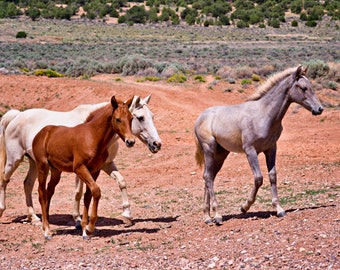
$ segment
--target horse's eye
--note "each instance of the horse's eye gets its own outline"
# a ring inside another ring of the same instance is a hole
[[[144,117],[142,116],[138,117],[137,116],[138,121],[143,122],[144,121]]]
[[[303,86],[305,87],[300,87],[303,92],[306,92],[307,91],[307,87]]]
[[[121,119],[120,118],[116,118],[116,122],[119,123],[121,123]]]

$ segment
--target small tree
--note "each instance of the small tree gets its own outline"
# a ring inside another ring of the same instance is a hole
[[[17,31],[16,38],[26,38],[27,36],[26,32],[22,31],[19,31],[18,33]]]
[[[295,20],[294,19],[291,23],[291,26],[294,27],[298,27],[298,22]]]
[[[30,7],[26,10],[25,14],[29,17],[30,17],[32,21],[34,21],[41,16],[39,15],[41,14],[39,9],[34,7]]]

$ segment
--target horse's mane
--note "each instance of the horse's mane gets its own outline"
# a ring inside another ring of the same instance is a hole
[[[279,82],[283,79],[289,76],[298,69],[295,67],[293,68],[289,68],[283,71],[272,75],[261,85],[257,88],[256,92],[255,92],[246,99],[249,101],[253,100],[257,100],[259,99],[263,96]]]
[[[101,117],[101,115],[105,114],[107,110],[112,110],[112,106],[109,102],[106,106],[100,107],[91,112],[86,119],[85,123],[86,122],[88,122],[92,120],[97,117]]]

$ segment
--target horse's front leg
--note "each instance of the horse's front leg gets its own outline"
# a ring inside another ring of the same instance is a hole
[[[86,185],[86,191],[84,195],[84,207],[82,220],[81,224],[83,233],[82,235],[84,240],[89,240],[94,231],[96,222],[98,218],[98,214],[97,213],[99,200],[101,196],[101,191],[95,180],[98,176],[100,171],[96,172],[92,176],[88,169],[83,165],[75,170],[76,174]],[[89,211],[90,203],[93,196],[93,200],[92,211],[89,218]]]
[[[52,238],[52,234],[50,230],[49,224],[48,201],[48,196],[46,188],[46,181],[48,174],[49,169],[49,165],[47,163],[45,164],[41,164],[39,170],[38,176],[39,186],[38,188],[39,200],[41,206],[42,216],[42,226],[44,234],[44,236],[46,240],[50,240]]]
[[[254,202],[255,202],[257,193],[260,187],[262,186],[263,182],[263,177],[260,169],[257,152],[253,146],[244,148],[248,161],[253,173],[254,177],[254,186],[246,202],[242,205],[241,210],[244,213],[246,213]]]
[[[272,200],[272,205],[276,208],[278,217],[283,217],[285,216],[285,212],[283,208],[281,206],[279,202],[278,194],[277,189],[277,176],[275,162],[276,164],[276,147],[274,148],[269,150],[265,152],[267,168],[268,169],[268,173],[271,186]]]
[[[29,221],[30,220],[33,225],[39,225],[42,223],[41,222],[40,218],[36,215],[34,210],[32,197],[32,193],[34,186],[34,184],[38,174],[37,169],[35,162],[32,158],[29,158],[29,170],[25,178],[24,183],[24,188],[26,200],[26,204],[28,208],[28,213],[27,217]]]
[[[23,156],[15,152],[13,155],[7,155],[6,157],[5,149],[5,145],[0,145],[1,151],[0,150],[1,154],[0,153],[1,158],[0,162],[2,167],[0,183],[0,218],[2,215],[6,208],[6,189],[11,177],[22,161],[23,160]],[[8,149],[7,152],[8,154]]]
[[[75,227],[80,230],[81,229],[81,225],[80,206],[80,201],[82,197],[83,193],[83,183],[79,178],[77,175],[75,178],[75,198],[73,210],[73,214],[72,215],[75,222]]]
[[[126,226],[130,226],[133,225],[131,212],[130,205],[128,197],[126,181],[125,181],[123,176],[121,175],[113,161],[105,163],[102,169],[103,170],[111,177],[115,179],[119,186],[121,192],[122,198],[123,204],[122,202],[123,211],[121,215],[122,215],[123,219],[122,219]]]

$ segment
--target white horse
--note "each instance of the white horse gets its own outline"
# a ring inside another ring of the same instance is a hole
[[[11,110],[5,113],[0,122],[0,168],[1,172],[0,187],[0,218],[6,208],[5,197],[6,199],[6,187],[12,175],[26,155],[29,161],[29,170],[24,181],[24,187],[28,212],[27,218],[33,223],[40,223],[40,219],[35,213],[33,206],[32,196],[32,192],[37,175],[37,170],[32,149],[32,143],[35,136],[42,128],[48,125],[61,125],[71,127],[83,123],[91,112],[107,104],[105,103],[80,105],[71,111],[65,112],[60,112],[43,109],[31,109],[21,112],[17,110]],[[161,148],[161,141],[153,122],[153,115],[148,106],[151,96],[151,94],[142,100],[139,96],[135,96],[129,109],[133,115],[132,126],[131,126],[133,134],[141,140],[148,148],[153,153],[157,153]],[[132,225],[132,217],[127,192],[126,183],[123,177],[119,172],[113,160],[118,152],[118,136],[115,136],[110,143],[109,151],[109,155],[102,170],[117,181],[122,194],[123,208],[122,216],[124,222],[128,225]],[[83,192],[83,183],[76,176],[75,204],[74,202],[73,216],[77,229],[80,225],[80,202]]]

